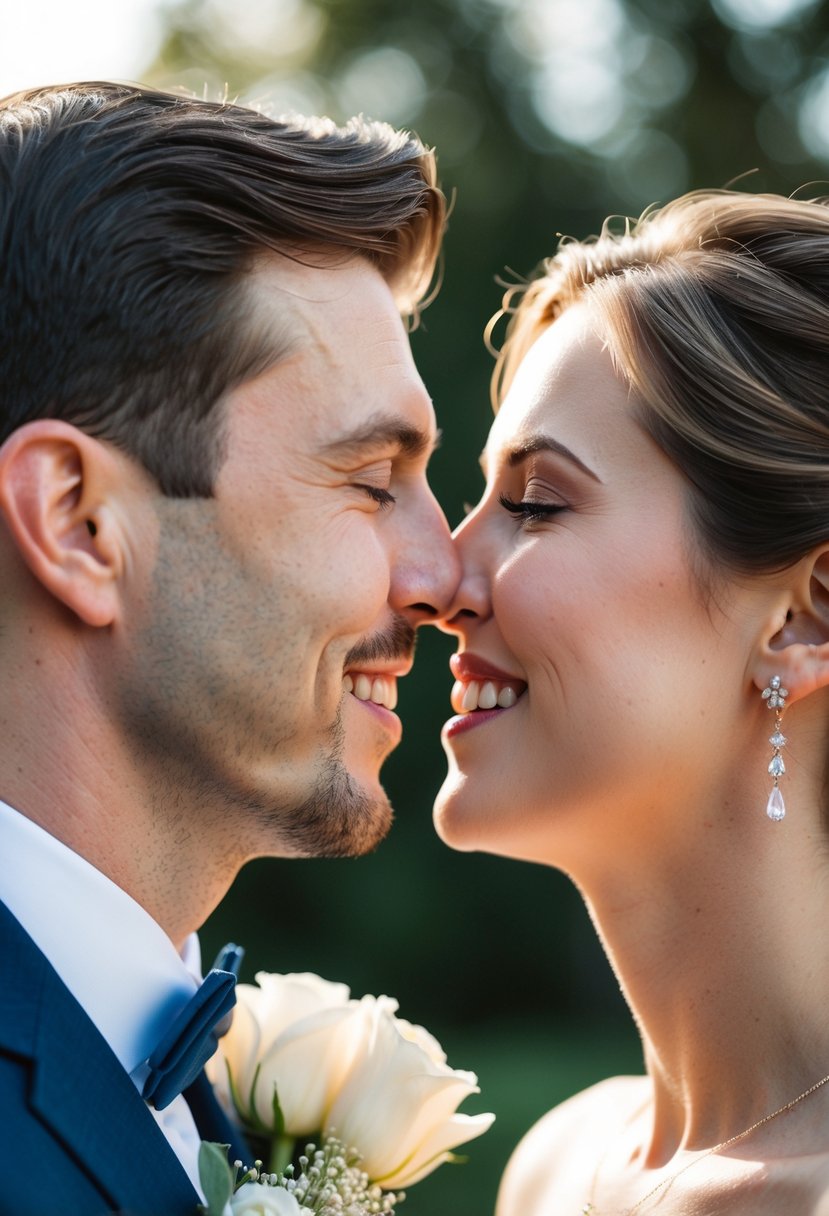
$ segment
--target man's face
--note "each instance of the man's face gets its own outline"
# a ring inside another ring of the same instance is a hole
[[[272,853],[326,855],[358,854],[374,846],[387,832],[392,813],[379,781],[380,764],[400,740],[401,724],[394,711],[397,678],[410,669],[415,626],[447,608],[459,576],[446,522],[426,482],[426,467],[435,439],[434,411],[416,370],[391,291],[376,270],[359,258],[320,270],[271,257],[249,276],[255,322],[293,316],[291,352],[268,371],[232,392],[226,404],[226,454],[212,500],[160,500],[160,537],[151,588],[138,604],[141,627],[129,641],[129,660],[119,677],[119,706],[141,755],[159,771],[159,806],[169,808],[169,789],[196,795],[202,831],[215,824],[247,855]]]

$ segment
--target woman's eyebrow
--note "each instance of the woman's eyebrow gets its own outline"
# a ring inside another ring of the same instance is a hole
[[[600,484],[603,484],[597,474],[561,442],[549,436],[538,433],[505,450],[505,463],[512,468],[534,454],[541,451],[550,451],[567,459]],[[479,457],[479,463],[486,478],[490,451],[486,446]]]
[[[512,468],[530,456],[539,452],[549,451],[568,460],[598,483],[602,484],[601,480],[595,472],[564,444],[548,435],[539,433],[531,436],[509,449],[506,454],[506,463]]]

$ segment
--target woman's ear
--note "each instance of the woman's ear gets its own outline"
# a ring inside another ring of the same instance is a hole
[[[118,512],[110,509],[108,498],[118,489],[118,459],[109,447],[65,422],[47,419],[31,422],[17,429],[0,448],[0,515],[22,560],[43,588],[88,625],[101,628],[112,624],[118,614],[118,581],[123,569],[123,553],[118,526]]]
[[[767,687],[771,678],[777,674],[789,693],[789,705],[819,689],[829,686],[829,545],[815,550],[785,573],[785,587],[780,602],[765,630],[756,654],[754,680],[759,689]]]

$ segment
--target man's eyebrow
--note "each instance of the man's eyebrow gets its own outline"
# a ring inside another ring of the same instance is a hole
[[[530,456],[540,452],[548,451],[563,457],[571,462],[582,471],[600,484],[602,483],[598,475],[567,447],[559,441],[541,433],[528,438],[522,442],[509,449],[506,455],[506,462],[510,469],[521,463]],[[481,464],[485,469],[487,454],[485,450],[481,457]]]
[[[381,448],[395,448],[406,457],[414,458],[433,451],[440,444],[441,432],[432,433],[413,426],[401,419],[389,417],[370,420],[365,424],[327,443],[323,449],[326,454],[344,457],[359,457]]]

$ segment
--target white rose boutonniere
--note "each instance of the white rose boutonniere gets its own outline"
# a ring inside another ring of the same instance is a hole
[[[239,984],[231,1031],[221,1039],[220,1049],[207,1066],[208,1075],[221,1101],[255,1135],[292,1141],[319,1131],[335,1094],[339,1091],[359,1045],[359,1019],[347,985],[328,982],[313,974],[272,974],[259,972],[256,985]],[[273,1169],[284,1162],[272,1161]]]
[[[475,1074],[450,1068],[440,1044],[425,1030],[396,1017],[397,1003],[387,998],[364,997],[360,1005],[359,1047],[347,1076],[328,1111],[322,1130],[336,1133],[344,1143],[358,1147],[364,1168],[371,1179],[388,1189],[413,1185],[451,1157],[450,1150],[486,1132],[494,1121],[494,1114],[458,1115],[457,1108],[467,1096],[480,1092]]]
[[[392,1188],[412,1185],[452,1158],[452,1149],[484,1133],[494,1121],[494,1114],[460,1115],[457,1108],[468,1095],[479,1092],[476,1075],[449,1068],[441,1046],[427,1031],[396,1016],[397,1002],[387,997],[351,999],[347,986],[329,983],[313,975],[278,975],[259,973],[256,986],[238,984],[233,1024],[208,1069],[220,1099],[251,1136],[269,1143],[267,1167],[260,1160],[240,1176],[241,1162],[231,1168],[211,1151],[204,1158],[219,1186],[210,1181],[210,1216],[230,1200],[233,1216],[326,1216],[344,1212],[351,1216],[391,1211],[405,1196]],[[264,1206],[270,1189],[282,1189],[298,1208]],[[310,1135],[317,1141],[293,1162],[297,1139]]]

